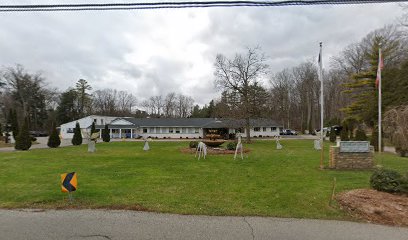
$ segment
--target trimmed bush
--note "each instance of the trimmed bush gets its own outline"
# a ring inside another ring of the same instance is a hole
[[[23,124],[22,128],[19,131],[19,133],[16,139],[15,145],[15,149],[18,150],[27,150],[31,147],[32,143],[30,134],[29,133],[27,119],[26,119]]]
[[[190,141],[189,146],[191,148],[197,148],[198,144],[198,142],[196,141]]]
[[[75,145],[81,145],[83,140],[82,137],[80,126],[80,125],[77,121],[76,126],[74,130],[74,135],[72,140],[72,144]]]
[[[407,171],[405,175],[401,177],[400,182],[400,184],[398,188],[399,192],[408,193],[408,173]]]
[[[104,142],[110,142],[110,133],[108,127],[108,125],[105,125],[104,129],[102,131],[102,138]]]
[[[227,150],[235,150],[237,145],[237,142],[228,142],[227,147],[226,145]]]
[[[380,191],[392,193],[401,191],[400,190],[400,185],[401,175],[397,172],[393,170],[384,169],[375,170],[370,179],[370,186],[374,189]]]
[[[332,143],[336,142],[336,136],[337,138],[335,130],[332,128],[330,131],[329,138],[330,142],[334,142]]]
[[[55,123],[53,123],[52,128],[52,130],[47,143],[48,147],[52,148],[56,148],[60,146],[61,142],[60,138],[59,138],[57,130],[55,126]]]

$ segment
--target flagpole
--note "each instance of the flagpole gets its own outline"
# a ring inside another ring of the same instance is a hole
[[[382,111],[381,107],[382,103],[382,93],[381,86],[382,88],[381,73],[381,67],[382,61],[381,50],[381,46],[380,44],[379,51],[379,60],[377,73],[378,83],[378,153],[381,153],[382,148],[381,150],[382,128],[382,120],[381,115],[382,117]]]
[[[321,169],[325,168],[324,167],[323,163],[324,161],[324,132],[323,127],[324,129],[324,102],[323,85],[323,81],[322,58],[322,42],[320,42],[320,46],[319,63],[319,76],[321,85],[320,91],[320,95],[321,115],[321,120],[320,124],[321,126],[320,130],[321,136],[320,135],[321,147],[320,168]]]

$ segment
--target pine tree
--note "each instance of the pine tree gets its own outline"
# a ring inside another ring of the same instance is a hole
[[[349,141],[348,129],[345,127],[344,126],[340,133],[340,137],[341,141]]]
[[[31,137],[29,134],[28,125],[28,119],[25,119],[25,120],[22,126],[16,139],[15,145],[15,149],[18,150],[27,150],[32,146]]]
[[[9,121],[11,125],[11,129],[12,133],[14,139],[16,139],[19,133],[19,126],[17,117],[17,113],[16,110],[14,110],[10,109],[9,114]]]
[[[98,132],[96,129],[95,124],[95,122],[93,122],[91,126],[91,134]]]
[[[334,129],[335,128],[331,128],[329,138],[330,142],[334,142],[332,143],[336,142],[336,133]]]
[[[55,123],[53,123],[52,128],[51,134],[50,134],[47,145],[51,148],[56,148],[60,146],[61,142],[60,138],[59,138],[57,130],[55,126]]]
[[[109,132],[108,125],[105,125],[105,127],[103,131],[102,132],[102,137],[104,142],[110,142],[110,134]]]
[[[82,139],[83,141],[80,127],[80,125],[77,121],[76,126],[74,130],[74,135],[72,140],[72,144],[75,145],[81,145],[82,143]]]
[[[363,129],[359,128],[358,128],[356,132],[356,135],[354,139],[356,141],[367,141],[367,137],[365,131]]]

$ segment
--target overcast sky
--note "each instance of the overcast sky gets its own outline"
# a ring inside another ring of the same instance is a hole
[[[140,101],[153,95],[166,94],[172,91],[192,96],[198,104],[204,104],[220,94],[213,86],[213,65],[217,52],[232,58],[235,53],[244,51],[245,47],[259,45],[269,58],[269,64],[272,72],[277,72],[286,67],[292,67],[305,60],[317,58],[319,41],[324,42],[324,59],[326,66],[330,57],[337,54],[346,46],[361,39],[368,33],[387,24],[395,23],[397,18],[403,13],[399,4],[369,4],[367,5],[335,6],[311,6],[232,8],[151,10],[96,12],[0,13],[0,67],[7,67],[20,63],[31,72],[41,71],[51,87],[56,87],[62,91],[75,85],[76,81],[81,78],[86,79],[94,89],[112,88],[132,92]],[[65,1],[17,1],[21,3],[28,2],[63,2]],[[2,5],[14,1],[1,1]]]

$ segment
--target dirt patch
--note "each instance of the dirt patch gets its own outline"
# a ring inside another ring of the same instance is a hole
[[[218,155],[231,154],[235,154],[235,150],[230,150],[219,148],[207,148],[207,154],[212,155]],[[183,153],[188,154],[194,154],[196,153],[196,149],[194,148],[182,148],[179,150]],[[245,148],[244,147],[243,153],[247,153],[251,151],[250,150]],[[239,151],[238,154],[240,153]]]
[[[340,205],[352,215],[370,222],[398,226],[408,226],[408,195],[396,195],[369,189],[357,189],[354,190],[338,194],[336,198]]]

